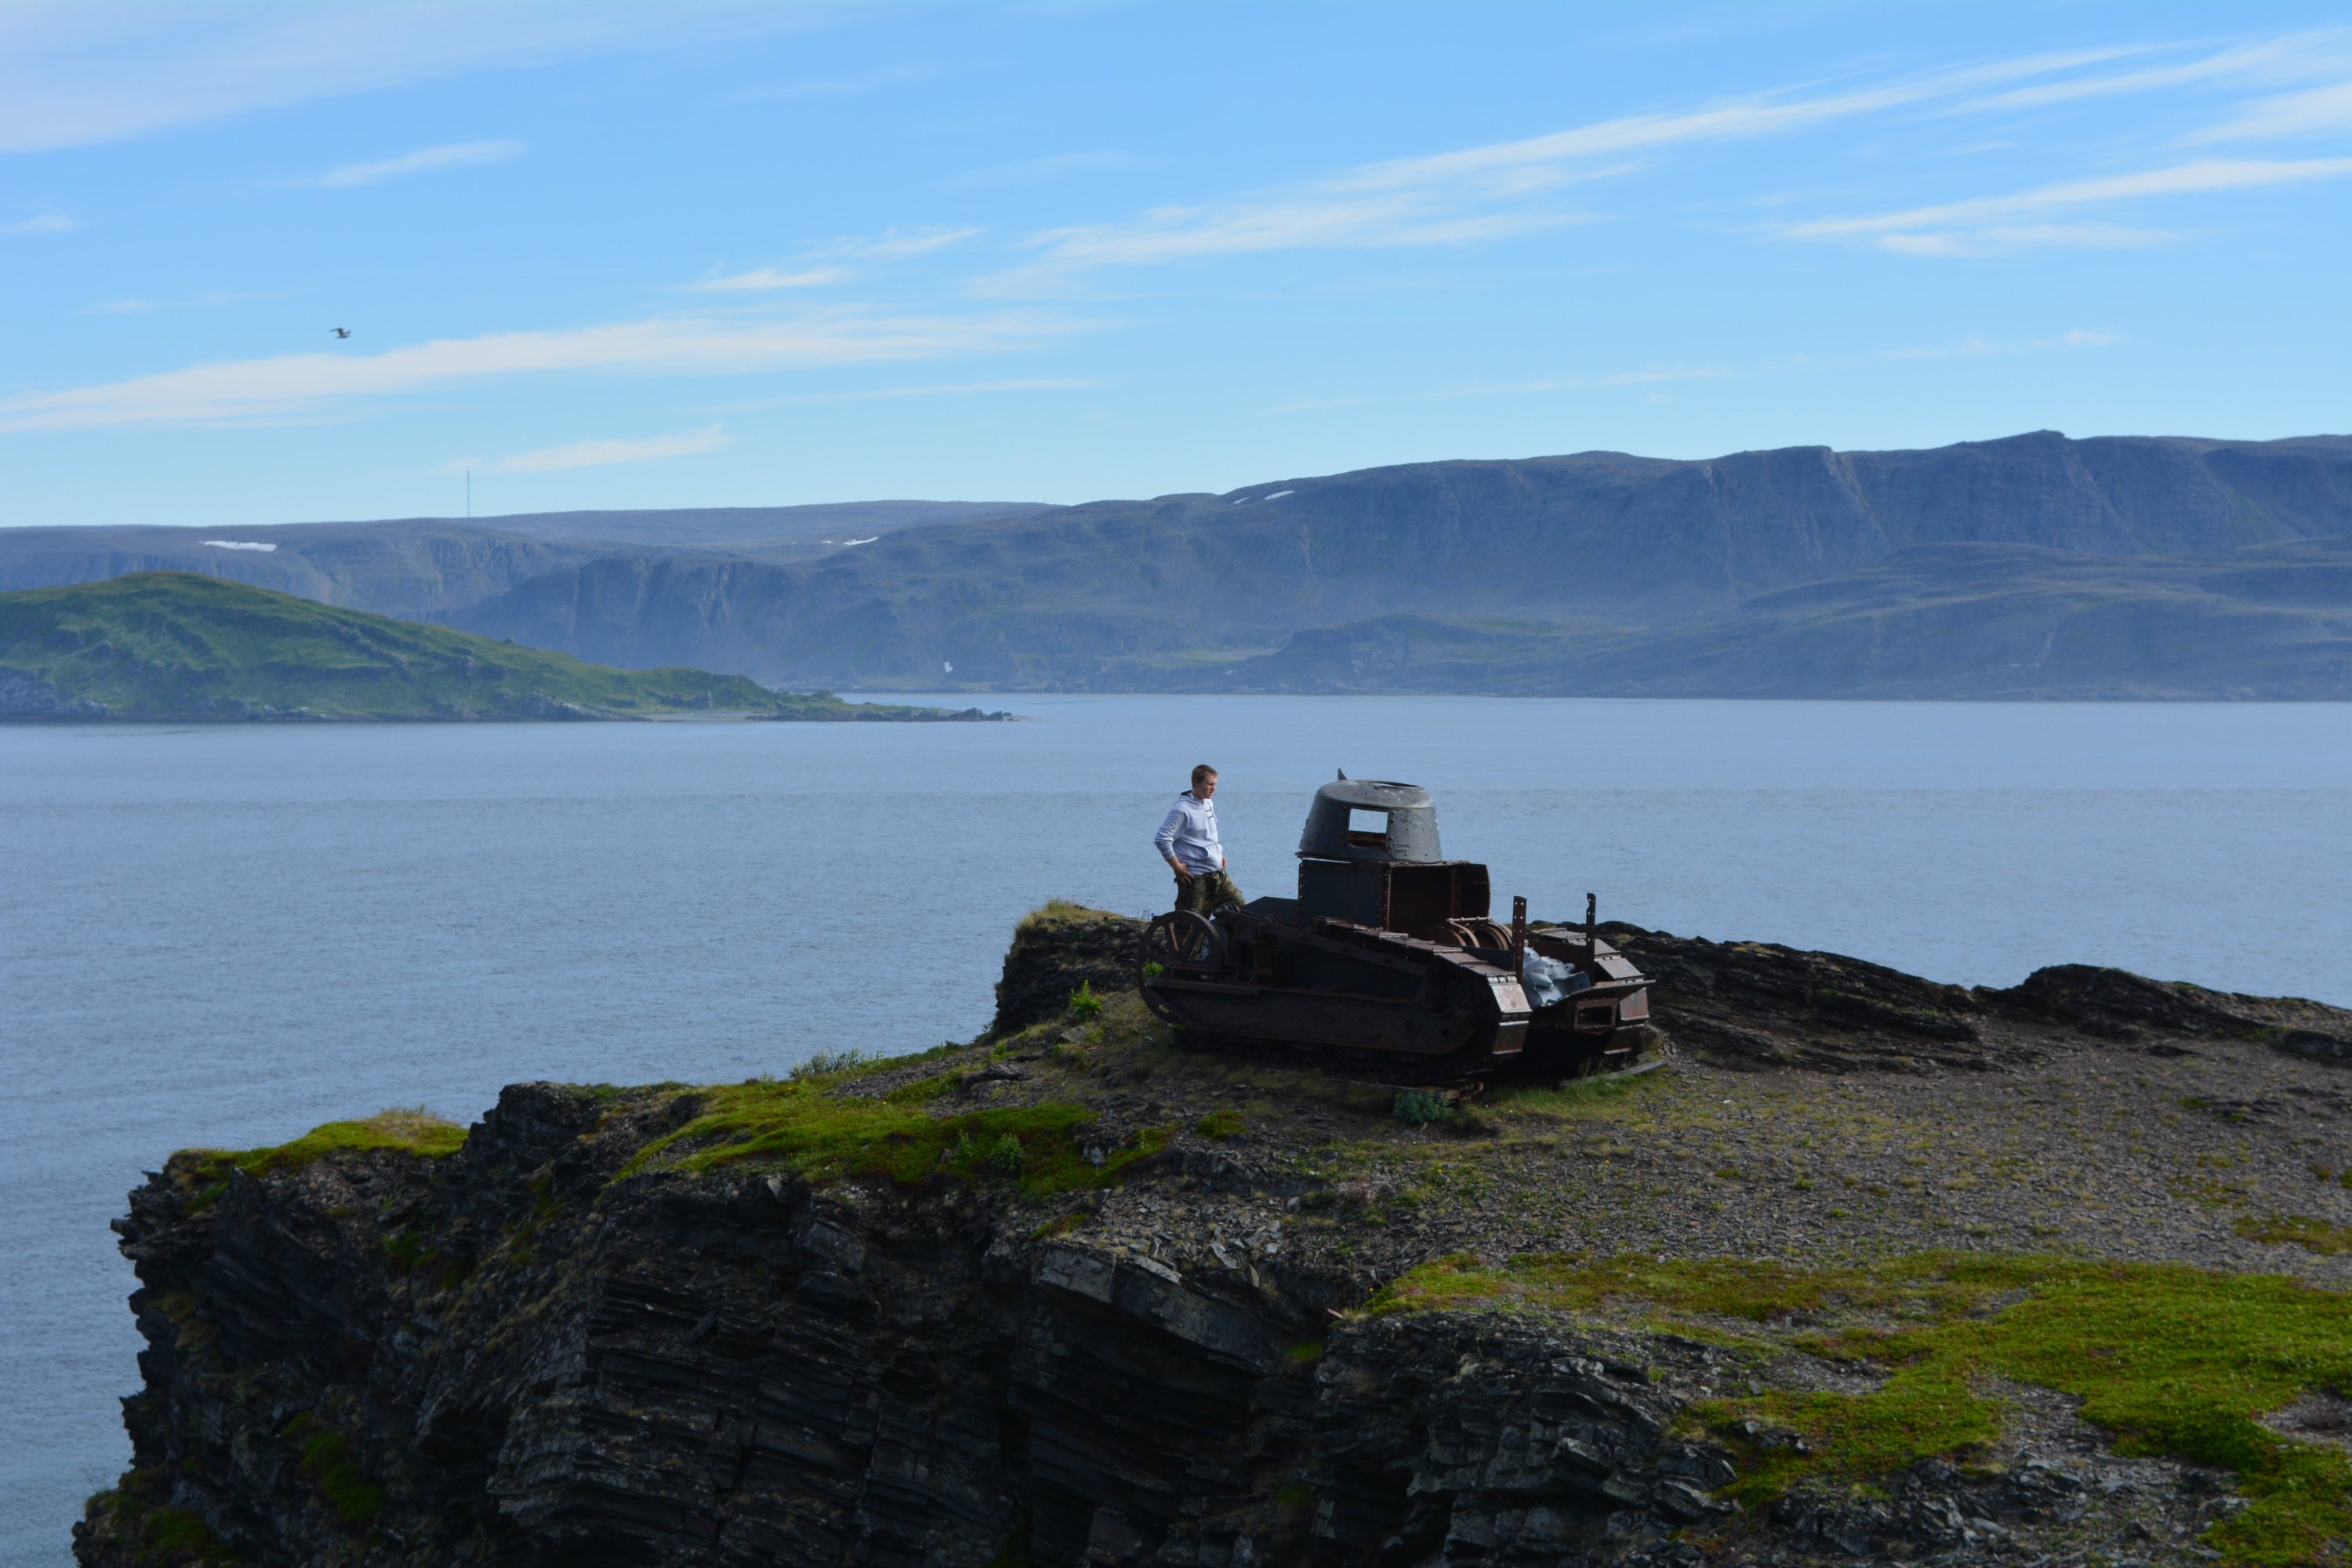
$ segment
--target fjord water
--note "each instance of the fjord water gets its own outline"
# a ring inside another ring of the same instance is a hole
[[[1523,891],[1539,915],[1580,915],[1589,888],[1604,915],[1682,932],[1835,949],[1947,981],[2009,985],[2043,963],[2088,961],[2230,989],[2352,1001],[2352,707],[2342,705],[2010,705],[1108,697],[998,698],[1034,722],[961,725],[751,724],[0,728],[0,1563],[60,1564],[83,1496],[110,1483],[128,1457],[114,1402],[136,1385],[129,1274],[106,1227],[131,1184],[177,1146],[273,1143],[322,1121],[419,1102],[469,1121],[510,1080],[719,1081],[784,1069],[818,1048],[918,1049],[985,1026],[996,966],[1014,920],[1050,895],[1139,913],[1168,899],[1148,837],[1194,761],[1223,769],[1218,815],[1244,892],[1286,892],[1305,799],[1335,768],[1433,787],[1449,854],[1492,863],[1498,900]]]

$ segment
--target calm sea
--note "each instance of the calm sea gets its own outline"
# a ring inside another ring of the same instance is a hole
[[[1148,837],[1195,761],[1222,768],[1218,805],[1234,873],[1245,892],[1286,891],[1306,797],[1337,769],[1433,787],[1449,854],[1491,863],[1498,899],[1523,891],[1539,914],[1579,914],[1588,889],[1609,917],[1678,931],[1835,949],[1950,982],[2012,984],[2042,963],[2090,961],[2233,990],[2352,998],[2352,707],[2341,705],[2008,705],[1126,697],[1000,699],[1034,722],[952,726],[718,724],[0,729],[0,1544],[14,1568],[67,1563],[69,1522],[128,1458],[114,1402],[136,1384],[129,1274],[106,1227],[127,1190],[175,1147],[277,1142],[326,1120],[419,1102],[468,1120],[514,1079],[723,1080],[785,1068],[817,1048],[917,1049],[982,1029],[1011,923],[1049,895],[1141,912],[1167,898]]]

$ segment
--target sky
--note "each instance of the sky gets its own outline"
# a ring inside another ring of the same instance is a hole
[[[922,499],[1065,501],[1203,490],[1398,462],[1612,449],[1684,458],[1784,445],[1926,447],[2037,429],[2263,439],[2352,428],[2352,25],[2340,5],[2102,4],[1357,5],[532,3],[236,4],[226,0],[0,0],[0,524],[240,524],[464,513],[539,510]]]

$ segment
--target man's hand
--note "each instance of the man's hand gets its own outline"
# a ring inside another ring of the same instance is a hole
[[[1189,886],[1193,879],[1193,874],[1190,872],[1179,862],[1171,860],[1170,864],[1181,886]]]

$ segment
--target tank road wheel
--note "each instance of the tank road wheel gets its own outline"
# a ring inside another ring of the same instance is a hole
[[[1160,1001],[1149,984],[1154,972],[1191,975],[1221,973],[1226,961],[1223,936],[1209,920],[1192,911],[1176,910],[1156,916],[1145,929],[1138,942],[1134,968],[1139,992],[1153,1013],[1171,1022],[1180,1022]]]

